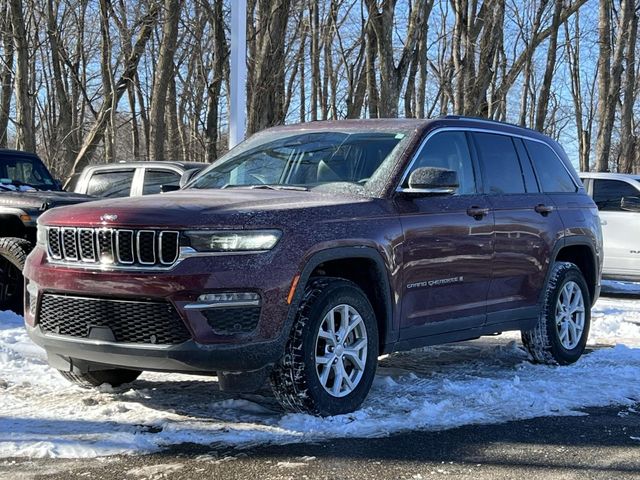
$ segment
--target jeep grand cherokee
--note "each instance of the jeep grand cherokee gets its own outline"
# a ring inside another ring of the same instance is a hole
[[[524,344],[535,362],[558,364],[574,363],[584,351],[590,325],[590,308],[598,297],[601,265],[601,234],[597,211],[562,148],[554,140],[533,131],[500,123],[460,117],[430,120],[378,120],[322,122],[269,129],[254,136],[224,156],[181,191],[132,199],[110,200],[56,209],[39,218],[38,245],[26,263],[25,319],[30,336],[47,350],[49,363],[71,381],[88,386],[130,383],[144,370],[217,374],[221,389],[236,391],[258,389],[269,379],[277,399],[288,410],[330,415],[354,411],[364,400],[372,383],[379,354],[521,329]]]

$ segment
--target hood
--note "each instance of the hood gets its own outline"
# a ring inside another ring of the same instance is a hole
[[[341,193],[319,193],[304,191],[253,189],[242,189],[208,190],[189,189],[163,194],[98,201],[83,205],[76,205],[48,212],[39,219],[42,224],[64,226],[105,226],[139,228],[202,228],[259,226],[264,225],[274,226],[286,224],[289,217],[295,217],[296,222],[300,222],[300,216],[309,221],[316,219],[359,216],[359,212],[371,214],[371,204],[377,204],[379,200]]]
[[[43,211],[54,207],[75,204],[95,200],[96,197],[64,191],[0,191],[0,206]]]

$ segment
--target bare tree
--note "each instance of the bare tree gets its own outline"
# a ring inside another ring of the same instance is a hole
[[[150,130],[150,158],[159,161],[165,160],[165,152],[166,128],[165,115],[168,91],[174,72],[174,58],[177,46],[178,26],[180,16],[181,0],[164,0],[164,19],[162,37],[155,77],[149,116]]]

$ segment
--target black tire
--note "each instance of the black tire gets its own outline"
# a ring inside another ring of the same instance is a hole
[[[58,371],[62,376],[69,381],[84,388],[92,388],[97,387],[103,384],[109,384],[113,387],[118,387],[124,384],[130,383],[136,380],[142,372],[137,370],[133,370],[117,368],[115,369],[91,371],[83,373],[75,373],[67,371]]]
[[[270,380],[275,397],[286,411],[309,413],[322,416],[338,415],[352,412],[360,406],[368,394],[375,375],[378,353],[378,330],[375,314],[367,297],[357,285],[347,280],[335,278],[314,278],[309,282],[293,325],[283,358],[274,368]],[[362,318],[366,329],[367,351],[362,376],[351,392],[341,397],[332,396],[321,383],[316,368],[316,339],[325,315],[335,307],[344,304],[353,307]]]
[[[0,310],[12,310],[19,314],[23,313],[24,280],[22,274],[27,256],[31,250],[31,243],[25,239],[10,237],[0,238]]]
[[[589,290],[585,280],[580,270],[575,264],[567,262],[558,262],[553,265],[546,289],[543,309],[536,325],[532,330],[522,332],[522,341],[535,363],[558,365],[568,365],[577,361],[584,352],[589,332],[591,307],[591,300]],[[556,307],[563,288],[569,282],[574,282],[579,288],[583,298],[584,308],[584,326],[578,343],[574,348],[568,349],[562,344],[556,323]]]

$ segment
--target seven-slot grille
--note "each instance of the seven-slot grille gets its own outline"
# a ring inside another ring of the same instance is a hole
[[[173,265],[179,257],[179,233],[175,231],[139,230],[99,228],[47,227],[47,249],[50,258],[55,261],[87,265],[109,265],[154,267]]]
[[[79,297],[49,294],[45,293],[42,297],[38,320],[39,325],[47,333],[89,339],[94,338],[95,328],[101,331],[110,330],[115,342],[146,344],[179,344],[191,338],[189,332],[173,306],[167,302],[135,301],[112,299]]]

